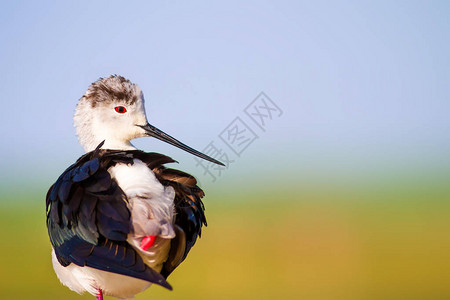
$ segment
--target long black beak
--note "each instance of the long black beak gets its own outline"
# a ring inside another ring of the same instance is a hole
[[[145,125],[137,125],[145,130],[147,135],[158,139],[170,144],[201,158],[222,166],[226,166],[224,164],[219,161],[204,154],[186,145],[155,127],[148,123]]]

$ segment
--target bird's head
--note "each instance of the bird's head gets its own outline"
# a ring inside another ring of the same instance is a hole
[[[139,87],[123,77],[115,75],[105,78],[101,78],[97,81],[91,84],[77,105],[74,117],[74,123],[80,143],[87,152],[94,150],[104,140],[103,149],[110,149],[129,150],[136,149],[131,145],[130,140],[140,137],[150,136],[161,140],[184,150],[194,155],[221,165],[224,165],[216,160],[202,153],[195,150],[184,144],[148,123],[145,111],[143,94]]]

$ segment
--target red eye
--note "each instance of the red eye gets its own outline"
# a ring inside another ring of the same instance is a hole
[[[115,110],[117,113],[121,113],[122,114],[126,112],[127,111],[125,107],[121,106],[117,106],[116,108],[115,106]]]

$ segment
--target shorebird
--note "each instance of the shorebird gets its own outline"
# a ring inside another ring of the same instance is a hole
[[[193,176],[178,170],[167,168],[163,164],[175,162],[172,158],[158,153],[148,153],[136,149],[129,141],[135,138],[150,136],[171,144],[199,157],[220,165],[222,163],[187,146],[148,123],[144,107],[144,97],[139,87],[123,77],[115,75],[92,83],[77,105],[74,117],[74,123],[79,141],[86,153],[65,171],[49,189],[46,199],[47,225],[52,248],[52,263],[57,276],[63,285],[78,293],[89,292],[100,300],[106,295],[122,298],[130,298],[154,284],[173,290],[166,280],[170,273],[183,261],[201,233],[202,226],[207,224],[201,199],[204,195]]]

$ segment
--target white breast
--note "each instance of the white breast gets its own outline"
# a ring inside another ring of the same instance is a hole
[[[174,201],[175,193],[172,187],[165,187],[157,180],[153,172],[140,160],[134,159],[134,165],[118,164],[108,170],[113,178],[116,180],[128,198],[133,230],[128,236],[127,240],[138,252],[144,260],[144,262],[155,270],[160,271],[163,264],[167,259],[170,248],[170,240],[176,236],[173,228],[174,208]],[[146,251],[140,250],[140,245],[142,238],[149,235],[158,236],[153,246]]]

